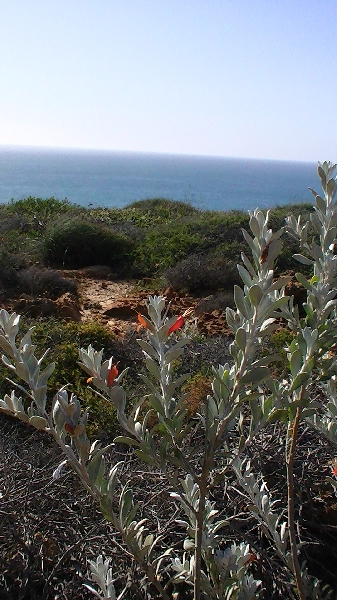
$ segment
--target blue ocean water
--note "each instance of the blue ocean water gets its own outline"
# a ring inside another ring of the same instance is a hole
[[[319,190],[316,164],[312,163],[195,156],[113,152],[107,151],[54,149],[15,147],[0,147],[0,203],[32,196],[46,198],[52,196],[85,206],[123,207],[132,202],[148,198],[162,197],[189,202],[198,208],[210,210],[222,210],[263,208],[311,200],[312,196],[307,187]]]

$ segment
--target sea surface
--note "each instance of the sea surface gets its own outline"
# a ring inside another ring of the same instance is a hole
[[[3,146],[0,150],[0,203],[32,196],[43,198],[54,197],[84,206],[123,207],[135,201],[150,198],[165,198],[186,201],[203,210],[222,210],[263,208],[312,200],[308,187],[320,190],[316,163],[195,156],[84,150],[53,149]]]

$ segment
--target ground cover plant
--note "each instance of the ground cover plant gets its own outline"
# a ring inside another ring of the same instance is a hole
[[[315,194],[315,207],[308,223],[292,215],[286,220],[286,230],[299,244],[296,260],[312,271],[309,277],[300,272],[295,275],[307,291],[304,317],[284,290],[291,277],[275,277],[274,265],[282,249],[283,228],[273,232],[268,226],[269,215],[256,209],[249,218],[250,233],[243,232],[252,257],[242,253],[238,270],[244,285],[234,287],[235,309],[227,308],[227,320],[235,338],[230,346],[231,359],[226,365],[213,366],[213,380],[199,411],[190,416],[186,406],[186,395],[180,390],[190,376],[176,373],[176,363],[182,359],[188,340],[182,331],[187,314],[169,318],[165,298],[153,295],[147,302],[147,315],[138,315],[139,325],[147,335],[139,339],[148,373],[140,375],[149,392],[136,403],[128,402],[122,384],[126,373],[113,358],[103,361],[103,353],[90,346],[79,351],[80,364],[98,395],[114,405],[124,434],[115,438],[115,444],[130,446],[138,460],[144,463],[143,475],[161,483],[160,499],[164,506],[165,518],[160,519],[147,503],[139,504],[134,497],[132,472],[123,473],[123,461],[110,463],[111,446],[101,447],[87,437],[87,412],[82,413],[78,397],[62,387],[55,395],[48,409],[48,381],[56,367],[52,364],[43,367],[45,356],[36,359],[31,330],[17,343],[19,318],[1,310],[0,322],[3,333],[0,339],[5,365],[25,383],[0,401],[0,410],[53,436],[65,456],[53,474],[57,481],[70,466],[100,507],[105,519],[113,526],[114,561],[118,562],[120,553],[132,561],[134,577],[138,577],[140,597],[229,599],[272,598],[329,599],[336,593],[335,579],[320,581],[311,559],[309,542],[300,526],[304,490],[311,492],[306,475],[314,458],[309,449],[303,466],[299,467],[296,460],[301,438],[327,450],[329,442],[337,444],[337,360],[334,350],[336,336],[337,274],[334,248],[337,228],[336,185],[333,165],[325,163],[318,168],[324,194]],[[116,582],[110,558],[101,554],[89,562],[93,583],[85,586],[97,597],[111,600],[128,598],[131,588],[130,578],[121,575]],[[264,352],[266,342],[281,322],[286,325],[291,333],[286,352],[288,367],[280,381],[272,366],[278,357]],[[330,475],[323,474],[324,488],[323,502],[336,492],[336,468],[331,464]],[[278,472],[255,471],[254,453],[259,448],[261,466],[267,457],[276,459]],[[269,482],[279,478],[278,496],[269,491]],[[26,409],[20,392],[30,399],[30,406]]]

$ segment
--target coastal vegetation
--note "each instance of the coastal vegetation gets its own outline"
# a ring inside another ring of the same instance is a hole
[[[0,375],[0,412],[3,435],[0,492],[6,517],[3,537],[6,550],[0,556],[3,574],[0,584],[4,597],[86,599],[94,596],[107,600],[173,599],[260,600],[332,600],[337,592],[335,571],[336,483],[337,406],[336,313],[337,278],[335,248],[337,220],[333,166],[326,162],[318,168],[323,194],[315,194],[315,205],[293,205],[255,213],[199,211],[187,204],[161,199],[142,201],[121,209],[86,209],[55,200],[31,198],[0,207],[1,225],[0,283],[3,301],[28,293],[37,296],[77,295],[76,283],[67,270],[100,265],[110,278],[135,278],[139,287],[159,286],[137,318],[137,327],[127,339],[114,336],[99,322],[85,323],[49,318],[18,318],[3,308],[0,312],[0,345],[4,354]],[[234,293],[225,313],[230,331],[214,340],[198,334],[189,309],[175,316],[160,293],[166,286],[183,294]],[[289,291],[290,284],[302,294],[299,302]],[[225,360],[218,354],[226,342]],[[43,499],[43,515],[36,495]]]
[[[221,289],[237,282],[236,265],[244,248],[242,229],[248,226],[249,218],[247,213],[239,211],[222,212],[200,211],[188,204],[164,199],[143,200],[120,209],[97,208],[88,209],[51,198],[46,199],[31,197],[0,206],[0,284],[5,289],[26,291],[27,282],[35,281],[31,293],[38,295],[52,293],[53,276],[56,290],[66,285],[56,273],[47,272],[45,268],[64,269],[77,269],[94,265],[110,266],[114,278],[159,278],[176,289],[193,290],[202,288]],[[272,228],[279,228],[289,212],[306,220],[312,208],[308,203],[274,208],[270,215]],[[277,263],[278,272],[293,268],[295,264],[292,255],[295,245],[289,235]],[[33,271],[27,272],[33,266],[35,270],[32,278]]]

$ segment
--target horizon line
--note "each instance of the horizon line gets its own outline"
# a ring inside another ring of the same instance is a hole
[[[229,156],[214,154],[209,154],[173,152],[130,150],[120,150],[105,148],[73,147],[63,146],[53,146],[22,144],[4,144],[0,143],[0,150],[4,149],[15,150],[26,150],[66,152],[83,152],[104,153],[127,154],[166,156],[177,156],[189,158],[221,159],[228,160],[249,160],[253,161],[288,162],[316,164],[320,161],[317,160],[290,159],[270,158],[260,157],[238,156]]]

